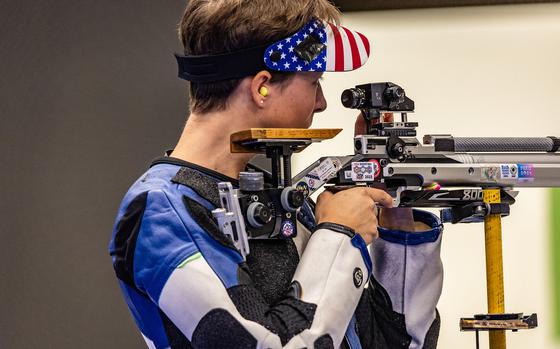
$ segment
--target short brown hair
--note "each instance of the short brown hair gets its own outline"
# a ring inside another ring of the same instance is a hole
[[[294,33],[311,20],[315,18],[339,24],[340,12],[329,0],[189,0],[179,26],[179,36],[184,48],[186,55],[206,55],[230,52],[265,44],[280,40]],[[226,109],[228,98],[240,83],[241,79],[232,79],[223,81],[207,83],[190,83],[190,108],[192,112],[202,113]],[[287,73],[272,72],[273,78],[270,82],[283,82],[293,74]]]

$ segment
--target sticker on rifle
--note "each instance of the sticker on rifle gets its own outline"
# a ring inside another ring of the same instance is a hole
[[[381,167],[379,161],[375,159],[372,159],[368,161],[374,164],[374,178],[376,178],[380,175],[381,169]]]
[[[351,167],[352,168],[351,179],[358,182],[370,181],[374,181],[376,175],[379,175],[380,169],[379,163],[376,159],[371,161],[363,162],[352,162]]]
[[[502,179],[517,179],[518,177],[518,168],[517,164],[502,164],[500,167],[500,174]]]
[[[500,168],[496,166],[491,166],[493,167],[483,167],[482,170],[481,174],[482,178],[483,179],[496,182],[498,180],[498,176],[500,172]]]
[[[307,192],[306,196],[307,195],[311,192],[315,191],[320,185],[320,181],[315,178],[306,175],[301,181],[297,183],[296,187],[299,191],[300,188],[305,189],[303,193]]]
[[[298,184],[299,185],[303,183],[307,186],[309,191],[313,192],[329,180],[335,177],[341,165],[340,161],[336,159],[327,158],[321,162],[318,166],[309,172]]]
[[[517,164],[518,170],[518,177],[521,178],[534,178],[535,176],[535,172],[534,165],[530,164]]]
[[[326,158],[328,159],[323,160],[319,165],[307,174],[307,176],[313,177],[316,179],[323,181],[327,181],[335,176],[341,163],[337,160],[333,160],[330,158]]]
[[[304,195],[306,197],[310,196],[309,195],[309,186],[303,181],[299,181],[296,186],[296,190],[301,191]]]
[[[535,172],[534,165],[532,164],[517,164],[518,170],[518,177],[520,181],[532,181],[535,177]]]
[[[305,179],[307,184],[310,189],[310,190],[314,190],[318,188],[318,186],[316,187],[317,182],[316,181],[316,180],[312,178],[306,177]]]

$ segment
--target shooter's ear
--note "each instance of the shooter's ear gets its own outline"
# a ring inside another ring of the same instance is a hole
[[[271,86],[270,81],[272,77],[270,72],[264,70],[257,73],[253,78],[251,82],[251,95],[254,102],[258,108],[262,108],[267,104],[267,100],[271,93]]]

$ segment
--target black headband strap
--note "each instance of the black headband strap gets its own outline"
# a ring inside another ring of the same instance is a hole
[[[206,82],[213,82],[239,78],[253,75],[262,70],[267,70],[264,60],[264,55],[267,45],[264,45],[239,51],[216,55],[196,56],[188,56],[175,54],[178,65],[178,74],[179,78],[193,82],[201,83]]]

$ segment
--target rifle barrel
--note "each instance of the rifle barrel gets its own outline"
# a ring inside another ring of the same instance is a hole
[[[446,154],[446,157],[450,158],[464,164],[473,164],[496,163],[513,163],[517,164],[521,163],[538,164],[560,164],[560,154],[550,153],[472,153],[464,154],[458,153],[460,154]]]
[[[435,151],[460,152],[557,152],[560,145],[560,140],[555,137],[449,137],[435,140]]]

